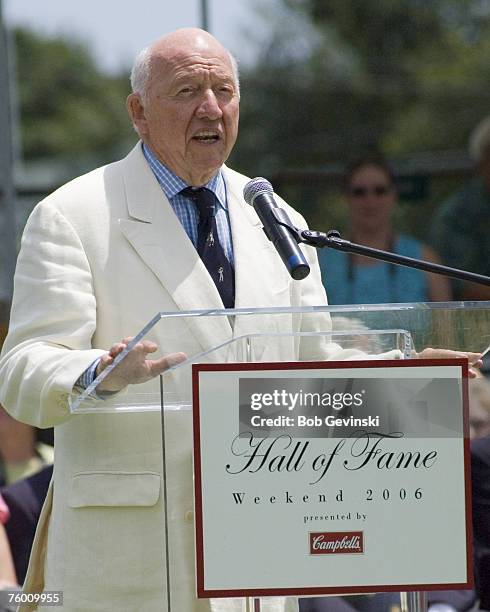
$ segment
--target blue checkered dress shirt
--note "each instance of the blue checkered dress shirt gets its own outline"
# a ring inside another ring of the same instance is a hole
[[[185,181],[176,175],[158,160],[149,147],[143,143],[143,152],[157,180],[190,239],[197,249],[199,215],[196,204],[188,198],[180,194],[181,190],[189,186]],[[232,265],[234,264],[232,242],[227,200],[226,187],[221,170],[210,181],[203,186],[212,191],[215,195],[219,204],[217,208],[216,217],[218,236],[226,256]]]

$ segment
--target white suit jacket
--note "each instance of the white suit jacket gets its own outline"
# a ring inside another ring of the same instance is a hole
[[[40,427],[56,426],[53,486],[40,521],[28,577],[31,588],[64,591],[64,610],[97,612],[166,610],[160,419],[159,413],[70,415],[67,398],[80,374],[114,342],[139,331],[157,312],[223,307],[219,294],[137,145],[126,158],[73,180],[42,201],[32,212],[25,230],[17,266],[11,322],[0,363],[0,402],[18,419]],[[299,306],[327,303],[314,250],[305,248],[312,270],[309,278],[293,282],[270,242],[266,239],[255,211],[243,201],[242,190],[247,178],[224,167],[234,251],[236,282],[236,307]],[[170,438],[167,461],[177,483],[169,492],[170,563],[172,611],[245,611],[240,600],[195,600],[192,501],[191,434],[189,424],[175,423]],[[154,336],[164,354],[180,350],[192,354],[229,338],[232,332],[227,317],[195,321],[191,327],[179,322],[156,329]],[[247,317],[236,321],[234,332],[306,328],[328,330],[328,316],[285,316],[277,320]],[[263,612],[295,611],[295,599],[270,598]],[[262,358],[277,360],[290,357],[264,345]],[[303,219],[284,203],[296,225],[306,227]],[[331,348],[314,357],[327,357]]]

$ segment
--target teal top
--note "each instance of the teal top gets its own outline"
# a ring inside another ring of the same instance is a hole
[[[347,253],[328,248],[323,248],[318,253],[323,283],[326,288],[329,304],[357,304],[380,303],[423,302],[428,300],[428,290],[426,273],[415,269],[382,262],[377,262],[372,265],[361,266],[351,265],[351,259]],[[405,235],[399,235],[395,240],[393,247],[395,253],[418,259],[422,259],[422,243],[416,239]]]

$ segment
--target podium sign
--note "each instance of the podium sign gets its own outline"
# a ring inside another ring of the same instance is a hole
[[[472,587],[467,381],[467,362],[456,360],[415,360],[218,364],[193,364],[193,387],[197,589],[199,597],[306,595],[460,588]]]

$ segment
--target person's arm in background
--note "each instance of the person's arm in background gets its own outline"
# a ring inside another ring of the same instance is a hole
[[[445,302],[453,299],[449,278],[438,274],[427,273],[428,292],[429,300],[437,302]],[[423,260],[433,263],[440,264],[442,263],[441,259],[434,249],[424,244],[421,251]]]
[[[461,299],[466,301],[485,300],[483,301],[490,300],[490,287],[473,283],[464,283],[462,288]]]

